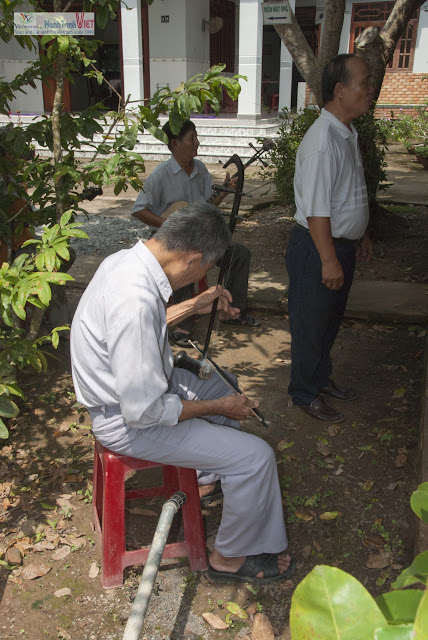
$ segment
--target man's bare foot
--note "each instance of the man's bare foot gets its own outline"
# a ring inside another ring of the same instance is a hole
[[[238,571],[245,561],[246,557],[237,557],[229,558],[222,555],[214,549],[209,558],[209,563],[211,567],[217,571],[235,573]],[[291,561],[290,555],[285,553],[280,553],[278,556],[278,565],[279,573],[282,573],[289,568]],[[263,578],[264,576],[263,571],[260,571],[255,578]]]
[[[208,495],[213,492],[216,486],[216,482],[200,486],[198,487],[199,491],[199,497],[202,498]]]

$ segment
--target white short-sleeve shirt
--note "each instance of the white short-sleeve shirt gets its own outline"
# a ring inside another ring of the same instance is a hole
[[[297,152],[294,185],[296,208],[295,220],[308,229],[307,217],[329,217],[331,221],[332,237],[357,240],[363,236],[369,220],[368,199],[363,167],[358,142],[358,135],[353,125],[349,129],[331,113],[322,108],[320,116],[305,134]]]
[[[212,191],[211,187],[212,183],[211,177],[205,166],[201,161],[194,159],[194,167],[190,177],[175,159],[172,155],[168,160],[160,164],[145,181],[144,188],[137,197],[132,209],[132,214],[147,207],[153,214],[160,216],[172,204],[183,200],[190,204],[199,201],[206,201],[210,198]]]

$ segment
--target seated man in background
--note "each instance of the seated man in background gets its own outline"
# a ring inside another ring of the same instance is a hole
[[[73,320],[71,334],[71,353],[73,377],[77,399],[89,409],[95,437],[107,448],[121,454],[160,463],[198,469],[199,484],[206,487],[220,479],[224,496],[223,514],[210,561],[209,575],[213,580],[236,582],[272,583],[287,579],[294,572],[294,564],[284,551],[287,542],[275,454],[269,445],[258,437],[240,431],[239,421],[245,419],[256,405],[241,394],[233,394],[216,372],[209,380],[203,380],[187,370],[174,368],[172,352],[167,339],[167,328],[194,314],[210,313],[214,299],[219,298],[219,310],[228,317],[234,317],[239,311],[231,307],[231,295],[218,285],[189,300],[168,308],[167,303],[173,290],[189,284],[203,277],[223,255],[230,241],[230,233],[222,215],[213,205],[198,202],[170,215],[156,235],[144,244],[140,240],[132,249],[119,251],[104,260],[82,297]]]
[[[213,194],[211,176],[203,163],[195,158],[198,151],[199,143],[195,126],[192,121],[186,120],[177,136],[173,134],[168,123],[162,128],[169,138],[168,147],[172,155],[170,159],[160,164],[147,179],[144,184],[144,190],[139,193],[131,214],[150,227],[153,233],[162,226],[171,209],[198,201],[208,201],[217,206],[222,202],[227,193]],[[249,271],[251,253],[246,247],[238,243],[234,243],[230,267],[226,271],[225,286],[231,293],[235,305],[240,311],[239,316],[227,322],[234,324],[253,327],[258,326],[260,322],[247,314],[247,298]],[[189,318],[169,334],[171,339],[181,346],[186,346],[193,326],[192,318]],[[177,303],[191,298],[193,294],[193,284],[174,293],[173,302]],[[228,172],[223,186],[230,188],[236,187],[236,179],[230,179]]]

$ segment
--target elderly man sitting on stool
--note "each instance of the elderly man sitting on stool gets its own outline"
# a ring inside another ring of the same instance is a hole
[[[219,309],[224,317],[234,317],[239,311],[231,306],[231,295],[220,286],[210,288],[199,296],[166,309],[172,290],[198,280],[222,257],[230,241],[230,234],[222,215],[214,205],[196,202],[171,215],[156,234],[144,244],[140,240],[132,249],[120,251],[104,260],[84,293],[76,311],[71,330],[71,348],[73,379],[78,400],[89,409],[95,437],[108,449],[121,454],[156,462],[197,469],[202,492],[220,479],[224,496],[223,514],[210,561],[209,575],[214,580],[237,582],[272,583],[287,579],[294,572],[294,564],[285,552],[287,544],[275,455],[270,446],[258,437],[240,431],[240,421],[249,416],[256,405],[241,394],[233,394],[216,372],[210,380],[202,380],[188,370],[174,368],[166,329],[193,314],[210,313],[214,299],[219,298]]]

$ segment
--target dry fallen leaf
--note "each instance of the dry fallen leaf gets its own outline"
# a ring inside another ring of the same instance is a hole
[[[324,456],[326,456],[330,455],[331,451],[327,446],[320,442],[318,442],[316,446],[318,452],[320,453]]]
[[[395,463],[395,467],[400,468],[404,466],[406,464],[407,460],[407,456],[405,453],[401,453],[395,458],[394,465]]]
[[[60,627],[55,627],[57,628],[58,636],[61,640],[72,640],[72,636],[70,634]]]
[[[274,633],[270,622],[268,617],[263,613],[257,613],[254,617],[251,635],[252,640],[274,640]]]
[[[315,549],[319,552],[321,552],[321,547],[319,543],[317,541],[313,540],[312,542]]]
[[[207,612],[202,614],[203,619],[212,627],[216,629],[227,629],[228,625],[218,616],[210,612]]]
[[[277,445],[277,449],[280,451],[282,451],[293,446],[294,444],[294,442],[289,442],[286,440],[281,440]]]
[[[307,509],[296,509],[298,510],[294,510],[294,514],[299,518],[305,521],[308,521],[313,519],[314,515],[312,511]]]
[[[35,562],[30,564],[23,568],[21,575],[22,578],[26,580],[31,580],[46,575],[52,568],[45,563],[37,563]]]
[[[325,520],[333,520],[342,515],[341,512],[335,511],[331,511],[333,512],[325,512],[320,515],[320,519]]]
[[[59,598],[71,595],[71,589],[69,588],[62,588],[53,593],[55,597]]]
[[[89,574],[89,578],[93,579],[99,575],[100,570],[98,565],[97,562],[93,562],[90,567]]]
[[[310,545],[305,545],[303,548],[302,553],[304,558],[307,559],[311,554],[312,550],[312,546]]]
[[[37,552],[41,552],[47,550],[52,550],[56,549],[56,545],[55,544],[51,542],[42,541],[33,545],[33,550]]]
[[[338,434],[340,427],[336,427],[332,425],[330,425],[327,430],[330,436],[334,437],[335,436]]]
[[[68,556],[71,552],[71,548],[68,546],[64,545],[56,550],[51,556],[51,559],[56,560],[61,560]]]
[[[377,554],[370,554],[368,560],[365,565],[367,568],[380,569],[390,566],[393,555],[392,552],[384,552]]]
[[[385,544],[385,541],[383,537],[379,534],[370,534],[368,535],[362,539],[362,542],[365,547],[370,547],[383,548]]]
[[[366,480],[362,485],[362,489],[365,491],[370,491],[374,485],[374,481],[370,480]]]

